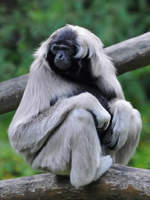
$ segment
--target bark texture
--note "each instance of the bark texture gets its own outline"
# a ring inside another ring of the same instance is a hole
[[[36,175],[28,177],[0,181],[0,200],[49,200],[51,199],[60,200],[64,199],[69,200],[101,200],[99,199],[106,200],[150,200],[150,170],[139,169],[135,168],[127,167],[115,164],[100,180],[85,187],[77,189],[73,188],[70,184],[68,178],[57,177],[49,173],[45,174]]]

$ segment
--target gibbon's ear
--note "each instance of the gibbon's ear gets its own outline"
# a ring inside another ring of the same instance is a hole
[[[103,76],[103,74],[115,74],[115,69],[112,63],[110,58],[106,55],[103,49],[103,44],[99,38],[94,34],[88,30],[82,27],[69,25],[76,33],[77,34],[77,38],[76,38],[78,46],[78,51],[76,55],[75,54],[75,58],[79,58],[78,59],[86,57],[88,54],[88,58],[90,58],[91,62],[92,72],[95,77]]]

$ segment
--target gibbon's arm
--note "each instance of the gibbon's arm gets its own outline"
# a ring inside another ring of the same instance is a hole
[[[9,128],[9,136],[11,144],[16,150],[18,152],[24,155],[27,161],[31,162],[34,157],[35,157],[37,152],[41,150],[45,143],[49,138],[56,130],[59,125],[64,121],[70,111],[77,108],[81,108],[92,111],[96,117],[98,124],[99,128],[103,127],[107,128],[110,122],[110,114],[105,110],[94,96],[87,92],[68,98],[63,98],[57,101],[54,105],[50,107],[50,101],[55,93],[56,93],[58,88],[62,91],[60,87],[62,86],[61,82],[57,82],[56,77],[52,76],[50,69],[47,64],[44,60],[39,62],[35,61],[31,70],[29,78],[23,97]]]
[[[112,120],[111,127],[112,131],[111,140],[110,137],[109,139],[107,133],[106,135],[106,139],[107,147],[112,150],[108,150],[108,154],[111,154],[113,158],[114,162],[120,163],[123,164],[127,164],[129,160],[135,151],[139,141],[141,129],[142,127],[142,123],[140,114],[138,110],[134,109],[130,102],[126,101],[120,84],[116,77],[115,73],[108,73],[103,76],[103,81],[100,79],[98,82],[98,86],[103,88],[107,97],[110,101],[109,102],[110,110],[112,114]],[[107,142],[107,137],[109,140],[109,145]]]
[[[113,114],[112,123],[112,136],[111,141],[109,145],[109,147],[113,149],[113,152],[115,152],[113,156],[115,162],[123,164],[127,164],[129,160],[132,156],[135,151],[137,146],[139,142],[140,134],[142,126],[142,122],[140,114],[138,110],[134,109],[132,105],[127,101],[124,99],[113,99],[115,100],[111,102],[111,110]]]

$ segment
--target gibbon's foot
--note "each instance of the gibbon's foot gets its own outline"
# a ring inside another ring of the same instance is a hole
[[[101,162],[99,168],[97,170],[95,177],[95,181],[101,177],[112,165],[112,160],[111,156],[107,155],[108,156],[104,156],[101,158]]]

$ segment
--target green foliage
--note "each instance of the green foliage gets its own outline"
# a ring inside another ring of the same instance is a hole
[[[1,152],[0,155],[0,179],[6,179],[16,177],[24,176],[28,176],[35,173],[24,161],[19,155],[16,155],[16,154],[10,146],[7,140],[2,140],[4,141],[0,141]]]
[[[14,113],[8,113],[0,117],[0,149],[1,147],[0,156],[0,179],[4,179],[16,177],[25,176],[29,176],[29,175],[37,173],[37,172],[31,169],[25,162],[21,156],[17,155],[11,147],[8,141],[7,129],[9,125],[11,119]]]
[[[13,0],[9,1],[1,0],[0,5],[0,45],[1,49],[0,58],[0,81],[3,81],[19,75],[27,73],[32,60],[32,55],[34,51],[44,39],[48,37],[53,31],[67,23],[81,25],[91,30],[99,36],[100,36],[106,47],[107,46],[129,38],[143,33],[149,30],[150,22],[150,3],[146,0],[125,0],[127,1],[119,0],[110,1],[106,0],[78,0],[74,1],[60,0],[42,0],[44,1],[36,0],[29,1],[23,0]],[[129,164],[137,167],[150,168],[150,147],[149,149],[150,127],[149,119],[150,113],[150,91],[149,86],[150,68],[148,67],[143,69],[138,70],[123,75],[119,78],[122,84],[127,99],[132,102],[133,105],[141,111],[143,122],[143,129],[140,144],[136,154]],[[9,144],[7,136],[7,128],[14,113],[9,113],[4,115],[0,116],[0,144],[1,148],[0,157],[0,179],[5,178],[29,175],[35,173],[12,149]]]

